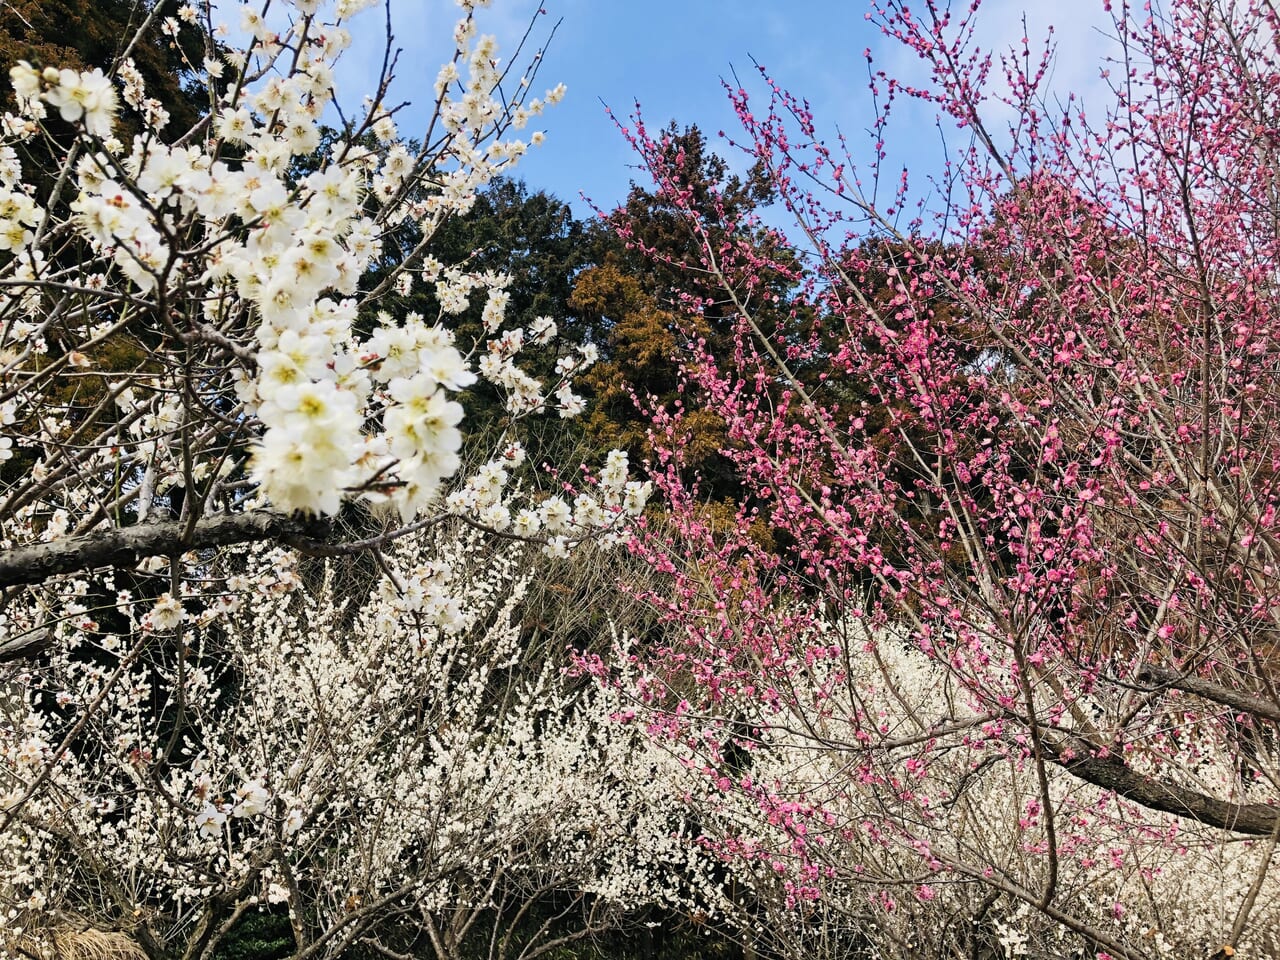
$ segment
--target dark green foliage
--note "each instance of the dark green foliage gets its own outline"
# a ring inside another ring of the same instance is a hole
[[[698,406],[695,394],[686,392],[682,383],[704,347],[715,357],[732,358],[742,306],[768,328],[799,322],[790,313],[794,254],[753,218],[774,198],[764,171],[754,168],[744,177],[733,174],[696,125],[681,129],[673,123],[661,134],[662,149],[654,162],[671,193],[633,184],[625,205],[593,226],[596,267],[579,274],[571,303],[599,341],[604,360],[588,377],[589,397],[587,435],[599,448],[627,448],[634,462],[650,458],[648,402],[668,411],[684,407],[677,435],[660,443],[679,452],[683,467],[700,478],[700,490],[710,499],[727,502],[740,498],[742,490],[734,465],[721,453],[730,443],[721,417]],[[740,305],[726,298],[717,279],[707,271],[706,250],[713,249],[731,287],[744,264],[737,254],[725,255],[725,242],[729,237],[749,251],[752,262],[771,261],[784,269],[756,271],[758,282]],[[699,231],[691,229],[689,211],[696,215]]]
[[[428,252],[444,263],[477,272],[491,271],[511,275],[506,327],[525,326],[538,316],[549,315],[563,327],[574,278],[590,261],[585,224],[573,216],[570,206],[542,191],[531,192],[522,181],[498,179],[480,193],[471,212],[446,220],[432,239]],[[463,345],[484,337],[480,316],[485,300],[477,291],[470,309],[451,324]],[[403,305],[433,318],[440,307],[429,288],[415,293]]]
[[[215,960],[282,960],[290,955],[294,948],[293,933],[285,910],[277,909],[269,912],[245,914],[228,936],[224,938],[214,953]]]
[[[624,253],[626,268],[664,305],[672,305],[678,296],[689,295],[714,301],[707,307],[707,318],[713,321],[732,313],[714,279],[703,274],[704,238],[691,231],[689,217],[673,199],[649,187],[633,183],[623,206],[603,220],[608,232],[623,230],[633,245]],[[702,229],[714,248],[731,234],[737,239],[749,239],[765,252],[770,252],[768,232],[749,224],[751,218],[774,199],[773,188],[763,170],[754,166],[744,178],[730,173],[728,163],[711,149],[705,136],[695,124],[682,129],[673,121],[662,134],[664,175],[696,215]]]
[[[585,223],[575,218],[569,206],[548,193],[530,190],[521,181],[497,180],[479,195],[470,213],[447,220],[434,236],[427,252],[446,265],[457,265],[468,271],[504,273],[511,277],[504,330],[527,325],[537,317],[550,316],[560,328],[559,344],[576,344],[589,337],[572,315],[569,303],[576,275],[592,261]],[[582,432],[576,421],[558,420],[553,413],[535,419],[523,439],[533,462],[568,462],[581,445]],[[495,389],[483,381],[462,395],[469,428],[484,423],[487,432],[469,434],[469,447],[489,451],[508,420]],[[482,353],[487,337],[480,319],[486,296],[481,289],[473,292],[469,309],[460,316],[447,318],[464,353],[478,342]],[[388,297],[381,306],[395,317],[413,310],[432,321],[439,313],[439,304],[430,285],[419,284],[408,298]],[[549,387],[555,384],[554,353],[531,350],[519,356],[521,367]],[[407,251],[419,240],[418,236],[409,231],[396,241]]]
[[[208,108],[208,94],[203,87],[192,83],[188,61],[198,67],[205,55],[205,36],[193,26],[184,24],[175,41],[162,35],[158,27],[165,17],[175,16],[182,0],[6,0],[0,7],[0,97],[9,102],[12,90],[7,69],[21,58],[39,66],[79,69],[98,67],[108,71],[152,10],[156,10],[148,36],[134,46],[130,54],[145,80],[149,96],[158,100],[171,117],[169,133],[177,137],[191,127]]]
[[[574,277],[590,260],[585,224],[573,217],[570,206],[542,191],[533,192],[521,181],[498,180],[480,195],[472,212],[465,218],[457,218],[444,225],[433,244],[433,253],[446,262],[466,262],[472,269],[501,271],[511,275],[511,300],[507,315],[509,324],[526,325],[538,316],[549,315],[558,321],[564,320]]]

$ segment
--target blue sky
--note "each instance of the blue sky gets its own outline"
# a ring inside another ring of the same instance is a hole
[[[482,31],[496,34],[508,54],[536,10],[546,8],[534,35],[540,37],[561,21],[538,77],[538,89],[563,81],[569,89],[564,103],[543,115],[546,144],[523,159],[516,173],[534,188],[544,189],[571,203],[578,215],[589,212],[581,193],[607,209],[624,199],[629,180],[642,178],[631,152],[606,115],[605,104],[624,117],[638,100],[650,127],[696,123],[714,140],[719,130],[736,133],[736,123],[720,82],[734,71],[755,90],[753,59],[766,66],[782,85],[809,99],[825,130],[843,129],[859,151],[870,113],[864,48],[891,73],[922,80],[918,65],[864,17],[871,6],[863,0],[497,0],[479,14]],[[1052,23],[1058,53],[1051,89],[1060,97],[1070,90],[1100,105],[1106,101],[1098,79],[1110,24],[1099,0],[985,0],[979,15],[978,41],[992,49],[1007,49],[1021,38],[1024,13],[1032,38],[1043,38]],[[451,26],[459,12],[452,0],[391,0],[396,44],[402,51],[393,100],[425,101],[436,70],[449,51]],[[933,109],[906,104],[891,135],[892,166],[908,163],[921,181],[940,153]],[[375,7],[353,23],[356,42],[340,72],[342,99],[350,104],[372,88],[382,50],[383,16]],[[404,122],[401,131],[412,134],[413,124]],[[727,145],[719,151],[735,163]]]

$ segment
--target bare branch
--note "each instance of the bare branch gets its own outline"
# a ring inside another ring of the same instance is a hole
[[[1201,792],[1165,782],[1136,771],[1116,757],[1102,758],[1093,756],[1093,751],[1087,744],[1077,741],[1069,746],[1044,744],[1050,753],[1049,759],[1080,779],[1150,809],[1197,821],[1210,826],[1238,833],[1262,837],[1270,836],[1277,827],[1280,809],[1263,803],[1240,804],[1217,799]]]
[[[1180,690],[1229,707],[1238,712],[1280,722],[1280,707],[1273,701],[1226,687],[1208,680],[1156,665],[1146,665],[1137,675],[1139,682]]]
[[[175,521],[142,524],[71,539],[15,548],[0,554],[0,587],[40,583],[52,577],[109,566],[131,566],[146,558],[241,543],[271,541],[297,546],[305,552],[308,544],[323,541],[332,530],[328,522],[299,516],[291,517],[260,510],[212,517],[196,523],[188,538],[183,536],[187,524]]]

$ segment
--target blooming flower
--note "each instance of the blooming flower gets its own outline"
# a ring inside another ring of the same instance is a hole
[[[153,630],[162,631],[175,629],[182,623],[186,615],[181,601],[173,597],[170,593],[165,592],[156,602],[149,615],[150,626]]]
[[[64,120],[72,124],[83,119],[86,130],[92,135],[105,138],[110,136],[118,103],[115,90],[111,82],[98,67],[84,74],[67,68],[58,71],[58,80],[44,95],[45,100],[58,109]]]
[[[231,812],[233,816],[239,818],[253,817],[262,813],[267,809],[270,799],[270,794],[259,780],[250,780],[240,786],[236,791],[237,803]]]
[[[219,836],[227,818],[225,813],[214,804],[210,802],[205,804],[196,818],[197,829],[201,837],[208,839],[214,839]]]

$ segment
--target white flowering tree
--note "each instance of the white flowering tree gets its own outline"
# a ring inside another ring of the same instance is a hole
[[[555,661],[528,662],[516,616],[531,575],[528,544],[491,545],[486,534],[455,524],[407,538],[387,550],[385,576],[359,593],[332,563],[317,586],[304,590],[290,552],[263,544],[249,548],[227,601],[162,644],[137,621],[111,638],[91,638],[71,623],[60,624],[57,651],[44,668],[11,675],[5,721],[23,735],[7,744],[4,789],[30,793],[3,841],[8,945],[37,952],[50,917],[67,916],[125,932],[152,957],[208,957],[248,911],[287,911],[298,957],[335,957],[359,943],[397,955],[531,957],[623,923],[638,907],[686,908],[697,887],[716,888],[710,859],[699,853],[679,798],[687,775],[679,762],[615,719],[620,705],[614,693],[568,678]],[[78,748],[50,764],[58,728],[67,716],[79,717]]]
[[[492,37],[480,34],[469,1],[455,29],[456,53],[434,79],[435,109],[416,140],[402,140],[384,100],[392,77],[388,66],[373,98],[352,116],[333,93],[333,64],[350,41],[347,20],[370,3],[345,0],[335,7],[302,1],[279,24],[246,7],[240,25],[251,39],[246,51],[209,46],[210,59],[190,67],[211,82],[210,114],[192,130],[174,133],[126,57],[109,74],[16,64],[11,72],[20,113],[6,116],[0,155],[4,261],[0,268],[0,401],[10,465],[0,504],[5,536],[0,585],[10,587],[157,556],[264,539],[322,551],[341,548],[330,520],[348,503],[386,504],[377,543],[442,515],[442,483],[459,472],[463,409],[456,395],[484,375],[504,394],[512,423],[497,454],[507,449],[521,418],[552,408],[569,417],[582,408],[569,383],[593,359],[590,345],[559,358],[556,383],[538,383],[518,367],[519,354],[532,346],[555,349],[556,321],[545,317],[525,329],[504,329],[505,277],[443,264],[429,256],[431,237],[446,217],[468,210],[478,188],[513,165],[528,145],[512,136],[563,94],[528,95],[539,56],[509,93],[500,86],[511,74]],[[41,137],[52,118],[75,128],[50,197],[24,184],[16,142]],[[447,506],[501,530],[517,519],[502,482],[512,454]],[[573,538],[596,529],[618,509],[564,515],[525,515],[519,530]],[[487,340],[457,344],[448,320],[482,296]],[[396,306],[418,284],[433,284],[441,314],[424,318]],[[122,111],[144,131],[126,143],[113,136]],[[182,13],[217,34],[210,10],[187,6]],[[388,238],[415,237],[408,254],[388,259]],[[321,120],[336,115],[343,126],[337,136],[324,138]]]
[[[242,7],[237,51],[207,2],[178,11],[207,35],[206,58],[187,67],[209,87],[208,114],[190,130],[172,130],[128,53],[180,24],[149,17],[116,63],[84,72],[22,61],[11,68],[17,110],[0,118],[0,655],[0,938],[6,949],[50,956],[50,936],[75,925],[122,932],[153,957],[208,957],[251,909],[286,910],[299,957],[336,956],[359,942],[403,953],[416,941],[449,958],[483,928],[493,956],[529,956],[617,921],[633,903],[674,903],[677,894],[640,879],[682,828],[668,803],[644,832],[639,794],[625,784],[604,701],[580,701],[550,663],[529,674],[520,663],[514,614],[532,557],[563,557],[581,539],[617,540],[649,494],[617,452],[578,488],[543,489],[519,442],[526,418],[580,413],[572,379],[596,359],[593,346],[561,347],[554,318],[507,326],[505,277],[435,260],[430,240],[446,218],[467,212],[479,188],[511,167],[541,133],[522,133],[564,89],[532,95],[540,51],[503,60],[469,0],[461,0],[451,60],[436,74],[424,125],[406,138],[387,99],[395,64],[391,38],[376,94],[354,110],[334,93],[334,67],[367,0]],[[502,396],[506,415],[492,448],[464,461],[465,391],[483,378]],[[23,145],[54,151],[53,187],[37,189],[19,157]],[[450,321],[483,299],[483,339],[460,343]],[[552,382],[539,382],[520,366],[529,350],[552,351]],[[431,284],[440,314],[411,313],[406,298]],[[532,924],[530,911],[550,902],[577,912]]]

